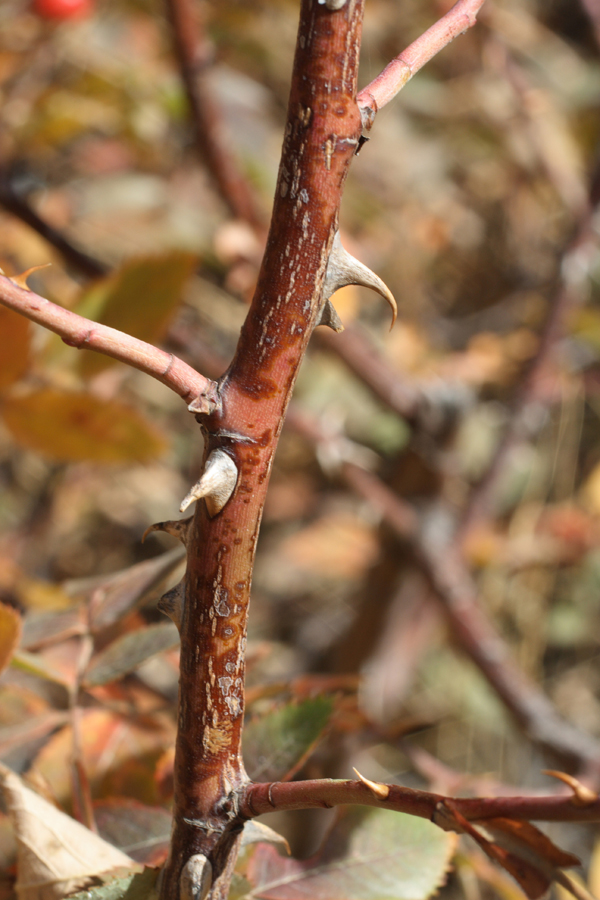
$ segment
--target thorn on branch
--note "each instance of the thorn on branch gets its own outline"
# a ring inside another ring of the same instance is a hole
[[[321,309],[315,327],[321,325],[329,327],[336,333],[340,333],[344,330],[344,326],[331,301],[327,299]]]
[[[349,285],[357,285],[367,287],[374,290],[386,299],[392,311],[392,328],[397,316],[397,305],[392,293],[382,280],[366,266],[349,254],[342,245],[339,230],[335,235],[324,281],[322,296],[323,307],[321,317],[325,314],[325,309],[330,297],[340,288]],[[318,324],[327,324],[333,327],[330,322],[319,319]],[[332,310],[335,317],[334,322],[341,324],[336,312]],[[339,330],[336,326],[334,330]]]
[[[576,806],[588,806],[598,801],[599,798],[598,793],[584,785],[574,777],[560,771],[552,770],[543,770],[543,774],[553,777],[561,781],[570,787],[573,792],[573,796],[570,801]]]
[[[390,793],[390,789],[389,786],[382,783],[374,782],[364,777],[356,768],[352,768],[358,778],[378,800],[384,800],[388,798]]]
[[[34,266],[15,276],[6,276],[11,281],[19,287],[25,290],[29,291],[31,290],[27,284],[27,280],[30,275],[39,270],[50,267],[53,264],[49,262],[47,263]],[[5,275],[4,271],[0,267],[0,274]]]
[[[176,586],[165,593],[159,600],[157,604],[157,609],[172,620],[180,632],[185,600],[185,585],[183,580],[176,585]]]
[[[188,518],[180,520],[169,520],[153,524],[148,527],[142,536],[141,542],[144,543],[147,536],[153,532],[164,532],[169,534],[174,537],[178,538],[184,546],[187,546],[189,528],[193,517]]]
[[[233,493],[237,482],[238,472],[236,465],[230,456],[222,450],[218,449],[209,454],[203,474],[184,499],[179,510],[183,512],[196,500],[204,497],[209,517],[214,517],[223,509]]]

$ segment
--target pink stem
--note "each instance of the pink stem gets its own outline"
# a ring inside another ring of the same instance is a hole
[[[357,102],[362,113],[365,127],[370,129],[377,111],[391,101],[413,76],[418,71],[441,50],[453,40],[475,24],[477,15],[485,0],[459,0],[450,10],[390,63],[386,67],[373,81],[358,93]]]
[[[70,346],[94,350],[134,367],[154,377],[176,393],[189,403],[196,400],[195,411],[199,398],[203,403],[208,413],[214,411],[218,405],[217,385],[197,372],[177,357],[136,338],[104,325],[89,320],[17,285],[7,277],[0,276],[0,303],[56,333]]]

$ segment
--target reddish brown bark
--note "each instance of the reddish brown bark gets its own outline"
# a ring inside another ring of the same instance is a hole
[[[200,852],[210,858],[216,879],[211,897],[226,896],[236,837],[242,827],[236,813],[236,796],[247,781],[241,757],[241,735],[244,707],[244,651],[252,566],[271,464],[296,375],[314,325],[330,248],[335,234],[343,183],[362,128],[355,95],[362,16],[362,0],[352,0],[338,12],[309,0],[303,0],[289,107],[271,229],[257,288],[231,367],[220,382],[221,411],[198,417],[206,437],[206,453],[219,447],[233,458],[239,474],[235,493],[220,514],[210,520],[203,503],[198,503],[189,542],[185,613],[182,622],[179,730],[176,750],[174,824],[171,853],[164,875],[161,896],[165,900],[178,900],[180,871],[191,856]]]
[[[398,785],[387,785],[389,792],[386,798],[379,797],[361,781],[319,779],[302,781],[253,784],[245,789],[240,808],[241,812],[249,818],[270,812],[321,807],[327,808],[347,804],[360,804],[395,810],[435,821],[438,805],[449,801],[467,820],[480,820],[501,817],[520,820],[590,822],[600,821],[600,800],[596,799],[586,804],[580,803],[572,793],[563,795],[465,798],[448,798],[441,794],[413,789]]]

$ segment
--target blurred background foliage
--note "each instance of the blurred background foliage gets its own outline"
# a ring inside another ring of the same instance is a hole
[[[388,334],[388,312],[375,296],[350,286],[334,298],[341,319],[365,331],[400,384],[415,384],[459,409],[451,426],[434,439],[423,426],[388,409],[326,346],[314,339],[294,399],[329,432],[348,436],[353,453],[420,509],[435,502],[459,511],[494,456],[561,277],[578,284],[551,362],[539,378],[522,427],[503,459],[490,514],[469,531],[464,550],[477,576],[480,603],[510,644],[517,664],[539,682],[566,719],[600,739],[600,519],[600,256],[593,251],[576,279],[577,255],[564,253],[585,215],[600,139],[600,58],[592,20],[576,0],[488,0],[476,27],[438,55],[378,117],[369,142],[354,163],[343,203],[341,225],[347,248],[385,279],[399,302],[399,322]],[[140,540],[148,524],[173,517],[203,458],[198,428],[177,397],[155,381],[110,360],[72,349],[0,306],[0,639],[6,667],[0,681],[0,756],[47,796],[89,824],[93,797],[99,827],[130,851],[135,810],[151,805],[155,842],[144,832],[147,862],[163,859],[168,824],[177,686],[177,634],[156,610],[157,597],[181,577],[182,555],[163,534]],[[229,213],[197,153],[167,23],[158,0],[98,0],[88,16],[61,21],[39,17],[25,0],[3,0],[0,13],[0,267],[10,276],[51,262],[28,277],[30,288],[62,305],[161,345],[219,375],[229,360],[255,284],[264,234]],[[353,764],[368,777],[453,791],[550,790],[542,754],[525,739],[479,671],[452,644],[423,577],[367,501],[350,494],[338,477],[335,459],[286,426],[278,452],[260,541],[250,620],[247,769],[258,777],[351,777]],[[204,75],[224,122],[228,143],[267,220],[277,172],[298,13],[296,0],[222,0],[200,6],[211,50]],[[368,0],[360,80],[363,85],[449,6],[445,0]],[[465,844],[449,888],[472,899],[523,896]],[[329,825],[326,812],[282,816],[278,823],[299,855],[311,854]],[[590,887],[600,891],[600,856],[594,828],[552,826],[548,832],[590,864]],[[75,264],[25,222],[15,197],[90,259]],[[8,874],[2,888],[8,898],[13,850],[6,820],[0,817],[0,854]]]

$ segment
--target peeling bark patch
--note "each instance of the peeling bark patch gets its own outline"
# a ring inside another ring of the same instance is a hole
[[[228,604],[229,592],[226,588],[221,587],[217,587],[215,591],[214,600],[214,608],[217,615],[223,617],[229,616],[231,611]]]
[[[228,747],[229,743],[229,732],[231,727],[230,723],[224,722],[222,726],[218,727],[205,726],[203,737],[203,746],[206,753],[216,756]]]

